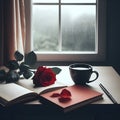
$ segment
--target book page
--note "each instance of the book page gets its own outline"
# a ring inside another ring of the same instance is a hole
[[[21,96],[25,95],[29,93],[33,93],[33,91],[27,89],[14,83],[10,83],[8,84],[0,84],[0,96],[2,100],[2,98],[7,101],[8,101],[8,102]]]
[[[53,84],[45,87],[39,86],[41,87],[35,87],[35,85],[34,85],[32,80],[30,79],[26,80],[28,79],[21,79],[23,80],[19,80],[17,83],[17,84],[26,88],[35,92],[39,94],[46,93],[46,92],[61,88],[66,87],[66,85],[62,83],[57,81]]]

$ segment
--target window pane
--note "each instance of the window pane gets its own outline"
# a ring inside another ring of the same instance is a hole
[[[62,46],[63,51],[95,51],[95,28],[96,24],[95,19],[95,10],[96,12],[95,6],[90,6],[92,5],[86,6],[88,5],[80,6],[81,5],[73,6],[75,5],[65,6],[66,5],[62,6]]]
[[[61,0],[62,3],[96,3],[96,0]]]
[[[33,3],[52,3],[57,2],[58,4],[58,0],[32,0]]]
[[[47,5],[41,6],[35,6],[34,4],[33,8],[32,25],[32,33],[33,37],[32,35],[34,41],[33,42],[33,50],[38,51],[56,51],[58,48],[58,24],[59,26],[58,21],[58,6],[50,5],[52,6]]]

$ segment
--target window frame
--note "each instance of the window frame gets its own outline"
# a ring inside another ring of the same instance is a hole
[[[88,52],[72,53],[74,54],[70,53],[68,55],[68,52],[63,54],[64,53],[60,53],[56,52],[54,54],[52,53],[42,53],[36,52],[38,62],[39,61],[70,61],[77,61],[81,62],[85,61],[87,62],[91,62],[95,61],[96,62],[105,61],[106,57],[106,0],[95,0],[97,1],[97,5],[96,14],[97,12],[96,21],[96,39],[98,43],[97,50],[96,52]],[[26,29],[27,33],[26,37],[25,52],[26,53],[30,52],[32,50],[31,47],[32,46],[31,43],[32,38],[31,31],[32,27],[31,24],[32,20],[31,17],[32,7],[31,0],[25,0],[26,12]]]

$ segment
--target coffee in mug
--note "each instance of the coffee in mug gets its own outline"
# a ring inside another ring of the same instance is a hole
[[[84,84],[89,83],[95,81],[98,77],[99,75],[97,71],[94,71],[92,66],[88,64],[82,63],[76,63],[69,65],[69,69],[71,77],[75,84],[86,85]],[[92,73],[96,74],[96,77],[92,80],[90,79],[92,74],[94,74]]]

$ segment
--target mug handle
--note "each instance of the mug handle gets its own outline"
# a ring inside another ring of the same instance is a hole
[[[88,83],[95,81],[99,76],[99,73],[96,71],[92,71],[92,75],[93,73],[96,74],[96,78],[92,80],[88,81]]]

